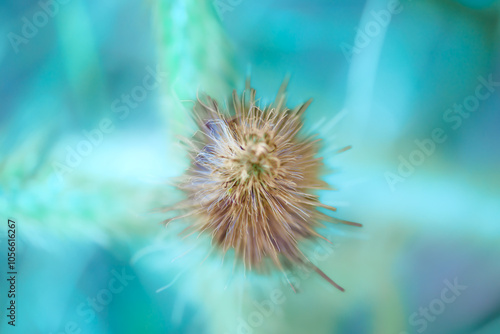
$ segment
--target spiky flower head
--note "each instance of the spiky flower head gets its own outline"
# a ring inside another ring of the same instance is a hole
[[[302,116],[311,101],[296,107],[292,110],[286,108],[284,94],[285,84],[283,84],[274,103],[261,109],[255,98],[255,89],[246,89],[240,97],[234,90],[231,110],[222,110],[217,102],[208,96],[203,100],[198,98],[193,114],[199,131],[190,139],[186,141],[190,149],[191,165],[178,186],[188,197],[172,208],[187,211],[182,215],[166,220],[167,223],[175,219],[194,216],[193,224],[189,228],[195,232],[212,234],[212,244],[225,252],[233,248],[237,258],[241,259],[246,267],[262,270],[266,259],[270,259],[281,271],[286,265],[307,264],[337,288],[343,290],[308,260],[299,248],[299,242],[304,239],[323,238],[316,230],[323,221],[359,225],[331,217],[319,211],[318,207],[336,211],[334,207],[322,204],[314,192],[319,189],[329,189],[328,185],[319,178],[322,167],[322,159],[317,157],[319,140],[301,133],[303,122]]]

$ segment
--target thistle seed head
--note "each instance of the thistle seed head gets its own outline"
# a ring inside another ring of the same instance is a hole
[[[319,211],[320,207],[335,211],[334,207],[322,204],[314,192],[319,189],[328,189],[328,185],[320,180],[321,160],[317,155],[319,146],[314,136],[306,136],[300,133],[303,123],[302,116],[310,101],[291,110],[284,106],[284,83],[274,103],[261,109],[256,102],[254,89],[247,90],[239,97],[234,91],[231,110],[222,110],[216,101],[209,97],[196,103],[193,114],[199,131],[186,142],[190,149],[191,166],[177,186],[185,192],[187,198],[170,209],[182,210],[187,213],[165,221],[191,216],[195,219],[190,227],[195,232],[211,234],[213,244],[224,252],[234,249],[236,255],[249,268],[263,269],[265,259],[271,259],[275,266],[282,270],[284,265],[303,264],[310,266],[331,283],[342,290],[321,271],[311,263],[298,247],[301,240],[323,237],[316,232],[322,221],[359,225],[333,218]]]

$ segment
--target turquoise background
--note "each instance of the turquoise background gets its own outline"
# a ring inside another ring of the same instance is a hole
[[[71,1],[19,1],[0,3],[0,170],[0,333],[274,333],[497,334],[500,330],[500,85],[500,5],[498,1],[401,1],[388,21],[384,19],[392,1],[270,0]],[[300,292],[294,294],[279,272],[260,276],[233,266],[231,254],[221,263],[221,254],[214,252],[202,263],[211,248],[207,239],[177,237],[188,222],[177,221],[165,229],[159,223],[170,215],[151,211],[176,202],[182,197],[171,185],[171,179],[182,174],[189,162],[177,138],[194,132],[188,116],[197,92],[207,92],[222,101],[235,89],[242,91],[248,73],[263,103],[272,101],[283,79],[289,74],[288,100],[290,108],[311,98],[315,99],[305,115],[306,129],[323,137],[322,155],[331,173],[322,177],[339,190],[320,193],[323,203],[339,207],[335,217],[363,223],[363,229],[333,225],[321,231],[334,245],[305,243],[303,247],[324,272],[347,290],[343,294],[315,275],[297,270],[287,273]],[[17,222],[17,327],[7,325],[6,242],[8,217]],[[122,99],[133,92],[142,98],[128,104]],[[465,103],[474,111],[459,113],[452,110]],[[334,151],[352,143],[353,149],[338,156]],[[429,144],[436,130],[444,140]],[[461,287],[454,296],[449,287],[457,282]],[[427,143],[427,154],[416,142]]]

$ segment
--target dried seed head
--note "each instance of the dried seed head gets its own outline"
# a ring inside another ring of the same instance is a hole
[[[301,240],[322,237],[316,232],[316,228],[322,226],[321,221],[348,223],[329,216],[319,211],[319,206],[335,212],[335,208],[320,203],[314,191],[318,189],[328,189],[328,185],[319,179],[322,158],[316,157],[318,150],[318,139],[301,136],[302,116],[310,101],[291,110],[284,107],[284,83],[274,103],[262,109],[256,105],[255,90],[249,90],[249,101],[245,97],[245,91],[240,98],[234,91],[232,110],[221,110],[216,101],[208,97],[203,101],[199,99],[194,109],[194,117],[199,129],[192,139],[187,140],[192,158],[191,166],[178,186],[188,197],[171,209],[186,210],[186,214],[168,220],[194,216],[193,229],[202,233],[210,233],[214,243],[225,252],[232,248],[247,267],[263,269],[265,259],[269,258],[282,271],[284,264],[305,264],[311,267],[332,284],[343,290],[311,263],[299,249],[298,244]]]

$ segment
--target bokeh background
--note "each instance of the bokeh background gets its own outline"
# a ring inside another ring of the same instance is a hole
[[[185,0],[143,1],[19,0],[0,3],[0,152],[1,333],[320,333],[369,333],[392,334],[415,333],[500,334],[500,3],[493,0],[404,0],[400,2],[377,0],[267,0]],[[310,246],[321,269],[347,290],[342,294],[316,275],[296,271],[288,274],[300,291],[294,293],[278,273],[264,276],[243,272],[215,253],[201,263],[211,249],[205,240],[176,237],[186,224],[179,221],[166,229],[159,223],[169,215],[151,211],[181,199],[169,180],[182,174],[189,161],[177,137],[192,134],[188,113],[198,92],[206,92],[223,101],[233,89],[242,90],[248,74],[263,102],[272,101],[283,79],[290,74],[289,107],[314,98],[306,116],[306,128],[324,138],[323,155],[332,173],[323,177],[339,190],[320,194],[324,202],[338,207],[338,217],[363,223],[363,229],[332,226],[323,231],[334,245]],[[17,327],[7,325],[6,241],[8,217],[17,221]],[[337,156],[334,151],[351,143],[354,149]]]

